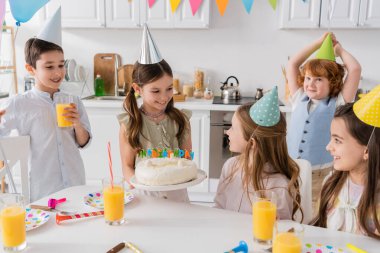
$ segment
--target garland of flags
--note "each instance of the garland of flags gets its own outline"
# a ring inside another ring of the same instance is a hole
[[[220,14],[222,16],[224,15],[226,8],[228,4],[229,0],[215,0],[216,3]],[[191,7],[192,13],[194,16],[202,4],[203,0],[189,0],[190,5]],[[170,0],[171,9],[173,14],[176,11],[182,0]],[[250,13],[254,0],[242,0],[242,1],[247,12],[248,13]],[[275,10],[277,6],[277,0],[268,0],[269,3],[271,7]],[[147,0],[148,2],[149,8],[152,8],[156,0]]]

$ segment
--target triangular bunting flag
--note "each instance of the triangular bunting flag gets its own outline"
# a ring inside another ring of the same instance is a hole
[[[277,0],[269,0],[269,2],[271,6],[273,9],[274,10],[276,10],[277,2]]]
[[[178,7],[181,1],[182,0],[170,0],[171,7],[172,11],[172,13],[174,13]]]
[[[200,6],[203,1],[204,0],[189,0],[192,11],[193,17],[198,10]]]
[[[248,14],[250,13],[254,0],[242,0],[246,10]]]
[[[153,4],[154,6],[155,0],[148,0],[149,9],[150,8],[152,8]]]
[[[223,16],[229,1],[230,0],[216,0],[216,2],[220,15]]]

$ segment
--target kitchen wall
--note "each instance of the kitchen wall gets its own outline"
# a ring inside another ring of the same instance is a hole
[[[224,81],[230,75],[234,75],[240,80],[242,95],[251,97],[258,86],[268,90],[274,85],[279,85],[280,96],[284,96],[284,80],[281,73],[281,66],[286,64],[288,57],[313,40],[319,37],[326,30],[278,30],[278,12],[272,10],[268,1],[254,1],[251,14],[247,14],[241,1],[230,1],[224,16],[220,16],[215,1],[211,1],[210,28],[206,30],[171,30],[155,29],[150,30],[163,56],[170,64],[175,72],[180,74],[183,79],[191,80],[195,65],[206,70],[206,75],[211,77],[212,87],[219,94],[219,82]],[[121,55],[123,64],[132,63],[138,58],[141,38],[141,30],[123,29],[65,29],[63,33],[63,46],[66,58],[74,58],[81,64],[93,71],[93,56],[100,52],[115,52]],[[344,48],[348,49],[358,59],[362,66],[362,76],[361,87],[368,89],[380,83],[379,61],[380,57],[380,30],[333,30]],[[28,38],[36,35],[42,22],[37,14],[33,19],[19,28],[16,43],[18,72],[20,77],[20,83],[25,73],[23,53],[24,44]],[[13,21],[8,17],[8,24]],[[92,79],[88,81],[92,84]]]

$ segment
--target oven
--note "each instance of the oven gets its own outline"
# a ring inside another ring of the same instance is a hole
[[[210,149],[209,176],[210,178],[219,179],[223,165],[227,159],[234,155],[229,149],[229,141],[228,136],[226,132],[231,126],[231,121],[234,111],[211,111],[210,120]]]
[[[234,111],[211,111],[210,116],[210,146],[209,169],[209,177],[211,180],[220,178],[222,168],[226,160],[233,156],[238,154],[230,152],[229,147],[229,143],[228,136],[226,132],[231,126],[231,122]],[[212,104],[221,104],[234,105],[238,106],[247,103],[252,103],[256,101],[254,97],[242,97],[239,99],[225,99],[215,96]]]

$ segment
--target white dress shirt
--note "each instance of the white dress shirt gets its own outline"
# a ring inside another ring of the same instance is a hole
[[[81,148],[76,141],[74,127],[61,128],[57,126],[56,113],[55,105],[58,98],[70,96],[59,91],[54,94],[52,100],[49,93],[34,88],[23,94],[14,96],[8,100],[3,107],[7,112],[1,117],[0,132],[1,136],[9,135],[11,130],[16,129],[20,135],[30,135],[31,144],[31,151],[28,163],[29,167],[30,197],[31,201],[34,201],[64,188],[76,185],[81,185],[85,184],[85,172],[83,162],[78,148]],[[91,132],[88,117],[84,107],[79,97],[71,96],[72,102],[76,104],[80,117],[81,124],[88,131],[91,140]],[[88,146],[89,142],[85,145]]]

